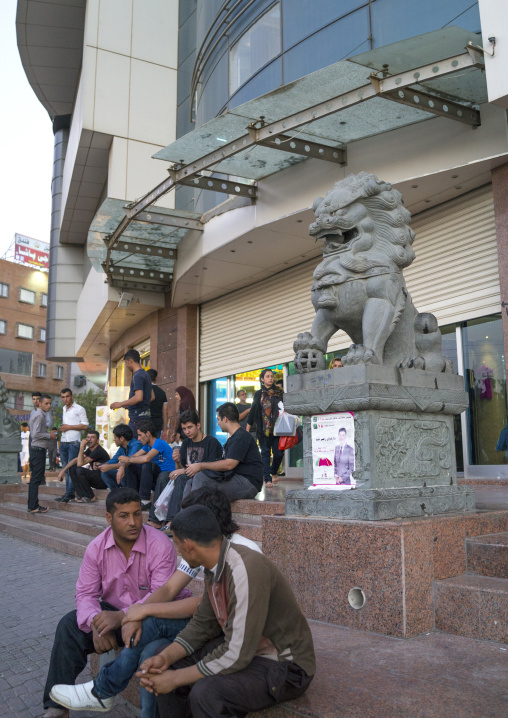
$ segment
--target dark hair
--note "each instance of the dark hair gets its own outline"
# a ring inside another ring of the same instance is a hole
[[[284,380],[280,379],[275,382],[276,385],[281,385],[283,388],[283,381]]]
[[[106,511],[112,515],[114,512],[114,506],[124,505],[128,503],[137,502],[142,503],[138,492],[131,488],[120,487],[109,492],[106,499]]]
[[[131,349],[126,352],[124,356],[124,360],[133,360],[134,362],[139,364],[141,359],[140,354],[137,350],[133,349]]]
[[[273,370],[269,368],[266,368],[262,370],[259,376],[259,379],[261,383],[264,377],[267,372],[272,372],[270,373],[274,374]]]
[[[196,411],[196,403],[195,398],[191,390],[184,386],[180,386],[175,389],[175,392],[179,394],[180,398],[179,413],[190,409],[191,410]]]
[[[72,395],[74,394],[70,388],[65,388],[60,391],[60,394],[70,393]]]
[[[229,421],[239,423],[239,412],[237,407],[234,403],[230,402],[226,402],[217,408],[217,413],[221,419],[227,418]]]
[[[207,546],[217,541],[222,539],[222,533],[218,522],[213,512],[208,508],[202,505],[193,505],[178,512],[171,523],[171,528],[173,532],[179,540],[190,539],[198,544]]]
[[[181,504],[182,509],[197,505],[205,506],[212,511],[218,522],[223,535],[229,537],[234,533],[240,529],[232,517],[231,504],[226,494],[213,487],[204,486],[196,490],[190,492],[183,500]]]
[[[22,422],[21,425],[22,427],[27,426],[28,426],[28,423],[26,422]]]
[[[88,429],[87,434],[92,434],[96,435],[99,440],[100,436],[100,435],[98,431],[96,430],[89,430]]]
[[[41,392],[39,391],[33,391],[32,394],[32,398],[35,397],[41,397]]]
[[[40,395],[40,399],[42,400],[46,399],[50,399],[50,401],[52,401],[52,397],[48,394],[47,393],[43,393]]]
[[[155,381],[158,375],[158,372],[154,369],[151,368],[147,370],[147,373],[150,377],[153,383]]]
[[[242,392],[243,392],[247,393],[245,389],[240,389],[236,392],[236,396],[240,395],[238,394]]]
[[[155,426],[151,420],[146,419],[139,422],[137,426],[137,430],[143,433],[150,433],[155,438],[157,433]]]
[[[119,438],[124,438],[128,443],[133,437],[133,432],[131,428],[125,424],[118,424],[113,430],[113,434]]]
[[[52,429],[52,431],[57,431],[58,429],[58,427],[57,426],[53,426]]]
[[[191,423],[197,425],[200,421],[199,416],[197,412],[192,410],[187,410],[180,414],[179,420],[181,425],[185,423]]]
[[[342,427],[340,428],[338,433],[339,433],[343,432],[347,434],[347,429],[344,427]]]

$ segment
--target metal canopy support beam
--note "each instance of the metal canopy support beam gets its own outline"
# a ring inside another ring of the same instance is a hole
[[[411,106],[428,112],[434,114],[456,120],[472,126],[480,126],[481,122],[480,112],[475,109],[450,100],[444,100],[438,97],[410,88],[405,88],[391,91],[387,93],[382,93],[382,97],[393,101],[397,103]]]
[[[184,185],[196,188],[204,189],[239,196],[243,196],[255,200],[257,195],[256,185],[247,184],[243,183],[230,181],[197,174],[191,177],[177,180],[174,184]],[[176,170],[169,170],[170,176],[174,177]]]
[[[198,231],[203,231],[203,224],[198,220],[183,217],[179,217],[162,214],[158,214],[156,210],[153,212],[140,212],[135,217],[136,221],[144,222],[152,224],[158,224],[171,227],[178,228],[190,229]],[[133,211],[130,207],[130,205],[125,205],[124,210],[127,217],[131,219]]]
[[[276,137],[257,141],[257,144],[269,147],[270,148],[336,163],[342,165],[346,165],[346,150],[343,148],[337,148],[315,142],[302,140],[295,137],[284,135],[279,135]],[[254,133],[254,137],[257,131],[254,127],[248,127],[249,134]]]
[[[151,284],[134,281],[128,281],[123,278],[113,277],[108,274],[108,279],[112,285],[121,290],[129,289],[133,289],[156,292],[167,292],[169,288],[168,285],[151,283]]]
[[[112,235],[111,243],[120,237],[126,227],[137,215],[159,199],[183,179],[188,179],[222,161],[253,146],[287,133],[297,128],[338,112],[342,109],[356,105],[380,94],[386,93],[439,77],[445,76],[470,68],[484,68],[484,62],[479,53],[472,52],[467,48],[468,52],[382,79],[373,74],[368,84],[308,108],[300,112],[256,129],[250,134],[246,134],[189,164],[174,171],[174,179],[170,178],[160,183],[142,198],[129,206],[129,217],[125,217]],[[377,81],[378,92],[371,81]]]
[[[142,243],[137,243],[120,239],[113,244],[112,248],[114,251],[123,252],[135,255],[140,254],[152,256],[155,258],[167,258],[176,259],[177,253],[176,247],[172,248],[162,247],[158,245],[149,246]]]
[[[153,282],[155,283],[169,285],[172,279],[173,275],[172,273],[160,271],[155,269],[139,269],[124,267],[110,266],[108,273],[113,279],[130,281],[128,280],[140,280],[149,283]],[[105,262],[102,267],[105,269]]]

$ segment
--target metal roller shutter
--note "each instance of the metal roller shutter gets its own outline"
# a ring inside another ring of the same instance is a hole
[[[414,217],[412,225],[416,233],[415,248],[417,259],[405,272],[406,282],[418,311],[429,311],[437,315],[440,326],[500,311],[500,295],[492,192],[489,186]],[[310,300],[312,273],[318,262],[314,259],[249,287],[231,293],[201,306],[200,349],[200,382],[269,365],[291,361],[293,357],[293,342],[298,332],[310,330],[314,316],[314,310]],[[349,346],[351,339],[341,331],[330,340],[329,352]]]

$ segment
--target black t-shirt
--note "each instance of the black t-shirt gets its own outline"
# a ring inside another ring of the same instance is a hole
[[[150,402],[150,411],[151,419],[158,434],[163,428],[163,406],[167,401],[167,395],[161,388],[154,384],[151,387],[154,393],[154,400]]]
[[[207,435],[199,442],[194,442],[190,439],[186,438],[182,443],[180,450],[180,462],[183,468],[187,468],[188,465],[196,463],[216,461],[222,459],[222,454],[223,448],[219,441],[213,436]]]
[[[228,439],[224,447],[222,459],[233,459],[239,462],[234,471],[248,479],[258,490],[261,490],[263,483],[263,467],[258,446],[253,436],[240,426]]]
[[[88,464],[86,468],[90,468],[94,469],[96,464],[101,464],[105,463],[109,461],[110,457],[108,453],[102,446],[99,445],[91,451],[88,446],[83,453],[87,456],[93,460]]]
[[[139,403],[128,407],[130,418],[136,418],[141,414],[150,414],[150,404],[152,388],[152,383],[150,378],[146,371],[142,368],[133,373],[133,374],[130,386],[129,399],[132,398],[137,390],[143,390],[143,400]]]

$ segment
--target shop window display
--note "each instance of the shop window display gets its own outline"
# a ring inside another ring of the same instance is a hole
[[[224,445],[228,437],[227,433],[223,432],[218,425],[216,412],[218,407],[229,400],[228,395],[228,377],[222,377],[209,382],[208,387],[208,405],[209,409],[208,418],[208,429],[207,433],[216,437],[221,444]]]
[[[458,360],[457,343],[456,324],[440,327],[442,338],[442,351],[444,356],[452,362],[453,372],[458,374]],[[464,472],[462,425],[460,415],[454,415],[454,435],[456,454],[457,471]]]
[[[506,379],[502,324],[501,315],[494,315],[468,321],[463,326],[464,371],[466,387],[469,397],[468,419],[470,459],[471,465],[486,465],[507,464],[508,445],[501,449],[498,443],[501,433],[507,424]]]

